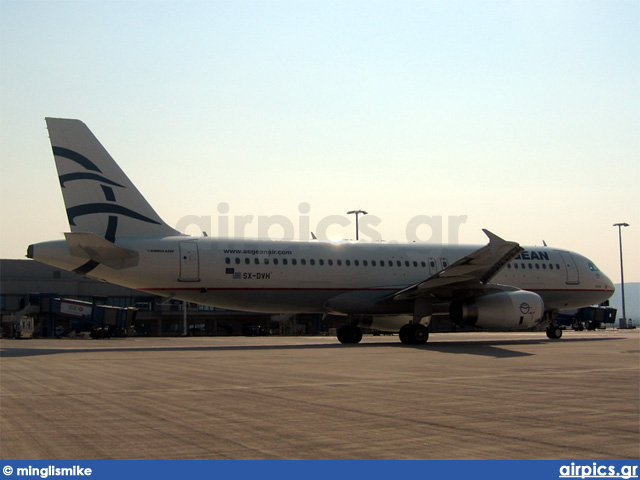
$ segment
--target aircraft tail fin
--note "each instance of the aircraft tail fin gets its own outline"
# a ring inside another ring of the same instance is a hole
[[[138,237],[171,236],[180,234],[161,219],[85,124],[78,120],[68,119],[46,118],[50,138],[71,231],[93,233],[113,243],[117,237]]]

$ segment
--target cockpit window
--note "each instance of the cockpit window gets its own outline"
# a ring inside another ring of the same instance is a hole
[[[589,262],[588,261],[588,266],[590,270],[595,272],[599,272],[599,270],[593,263]]]

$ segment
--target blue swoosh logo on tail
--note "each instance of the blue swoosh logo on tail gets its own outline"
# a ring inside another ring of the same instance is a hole
[[[52,149],[55,156],[66,158],[75,162],[82,166],[87,170],[98,171],[96,172],[102,173],[102,171],[90,160],[84,156],[72,150],[61,147],[57,147],[53,146]]]
[[[67,209],[68,220],[71,226],[76,226],[74,220],[76,217],[86,215],[98,213],[114,213],[149,223],[160,225],[160,223],[156,221],[122,206],[116,204],[96,203],[91,204],[86,204],[73,207]]]

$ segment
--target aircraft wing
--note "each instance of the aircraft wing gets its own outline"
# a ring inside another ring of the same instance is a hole
[[[486,229],[482,229],[489,239],[489,244],[475,251],[438,272],[427,279],[412,285],[392,294],[388,299],[399,300],[408,300],[429,295],[442,299],[451,299],[461,290],[475,291],[479,289],[485,289],[484,285],[488,283],[508,262],[524,250],[518,243],[504,240]],[[509,287],[496,285],[493,289],[504,290],[513,290]]]

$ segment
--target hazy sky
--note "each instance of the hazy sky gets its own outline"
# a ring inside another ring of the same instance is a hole
[[[611,224],[625,220],[625,281],[640,281],[640,3],[636,1],[305,1],[0,1],[0,89],[1,219],[0,258],[23,258],[28,244],[58,238],[69,229],[43,117],[80,118],[90,127],[161,216],[174,227],[187,214],[211,219],[209,234],[218,234],[220,210],[233,235],[237,217],[254,215],[244,233],[257,237],[259,216],[283,215],[293,223],[295,236],[304,236],[306,221],[314,232],[326,217],[362,207],[381,220],[374,228],[384,240],[407,241],[407,228],[426,241],[433,232],[418,216],[430,216],[432,226],[442,217],[442,240],[484,244],[483,227],[524,245],[547,244],[583,253],[619,282],[618,232]],[[354,238],[354,225],[330,227],[331,237]],[[459,224],[457,239],[449,234],[449,225]],[[275,226],[268,232],[276,239],[283,230]],[[186,232],[197,234],[200,229],[193,224]]]

